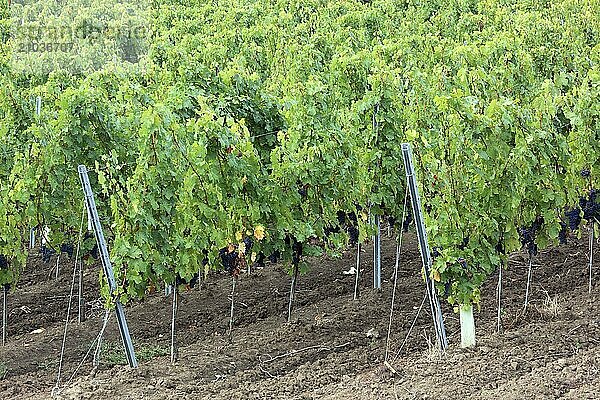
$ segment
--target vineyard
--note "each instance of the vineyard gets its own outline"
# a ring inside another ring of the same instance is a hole
[[[200,296],[214,284],[222,291],[201,299],[205,310],[213,302],[228,326],[215,328],[233,345],[253,349],[235,335],[249,307],[246,284],[259,286],[260,279],[285,279],[287,301],[283,302],[283,283],[276,284],[278,294],[251,292],[254,300],[274,298],[263,318],[281,317],[278,333],[294,339],[294,324],[307,316],[306,289],[316,302],[344,294],[343,310],[364,305],[384,326],[385,373],[400,374],[388,356],[391,327],[410,328],[413,312],[393,312],[400,299],[428,311],[420,301],[427,285],[432,312],[436,292],[446,319],[450,352],[461,343],[461,322],[464,348],[473,345],[464,319],[480,313],[501,334],[514,311],[520,324],[537,303],[535,265],[559,265],[549,254],[579,254],[577,280],[551,285],[556,295],[574,291],[583,304],[597,295],[597,277],[593,256],[600,229],[600,0],[403,0],[307,0],[157,1],[138,2],[76,0],[70,3],[13,0],[1,8],[0,90],[0,285],[4,290],[3,322],[8,348],[28,333],[20,317],[6,310],[26,289],[51,279],[70,305],[48,322],[64,326],[63,353],[77,304],[71,305],[78,272],[81,296],[97,298],[95,314],[79,300],[79,325],[87,315],[93,319],[124,304],[126,312],[168,300],[172,363],[194,342],[182,337],[181,313],[198,322],[185,308],[186,297]],[[97,221],[82,190],[80,165],[87,167],[97,209]],[[447,349],[437,330],[417,324],[428,335],[429,349]],[[409,143],[414,154],[414,175],[407,169],[400,144]],[[502,275],[526,285],[518,297],[509,285],[502,293]],[[381,367],[380,355],[358,361],[361,369]],[[112,269],[107,269],[98,227],[106,238]],[[316,349],[320,352],[342,351],[346,342],[341,341]],[[416,179],[421,207],[417,207],[408,179]],[[0,377],[10,379],[12,373],[0,356]],[[374,275],[360,275],[373,257]],[[424,255],[423,226],[432,260]],[[356,312],[354,324],[366,328],[358,319],[371,314]],[[521,256],[519,272],[513,268],[515,255]],[[183,348],[178,357],[175,335]]]

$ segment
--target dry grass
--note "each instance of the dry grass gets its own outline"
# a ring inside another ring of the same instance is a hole
[[[424,353],[424,357],[429,361],[439,361],[443,359],[444,353],[440,348],[435,340],[432,341],[432,338],[427,334],[423,333],[422,335],[427,344],[428,348]]]
[[[545,291],[546,297],[539,311],[542,314],[549,317],[554,318],[558,317],[560,313],[562,300],[561,300],[559,294],[552,297]]]

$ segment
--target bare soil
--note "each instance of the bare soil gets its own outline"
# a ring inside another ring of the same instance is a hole
[[[177,321],[179,360],[174,366],[169,359],[171,300],[158,291],[143,302],[125,308],[141,366],[135,371],[124,365],[115,316],[111,314],[104,340],[108,345],[98,369],[92,369],[91,355],[83,359],[100,330],[104,314],[98,292],[98,266],[88,266],[85,273],[88,321],[69,323],[60,390],[55,392],[58,399],[160,399],[199,398],[222,399],[503,399],[600,399],[600,351],[599,286],[588,295],[587,243],[580,241],[548,250],[535,257],[529,308],[523,312],[527,273],[527,258],[521,253],[511,255],[508,268],[503,273],[502,315],[503,331],[496,333],[496,275],[484,286],[481,309],[476,311],[477,347],[461,350],[459,320],[449,305],[443,305],[450,347],[443,356],[436,351],[427,301],[418,314],[425,292],[420,275],[421,263],[415,238],[408,234],[402,249],[389,348],[391,369],[384,366],[393,281],[395,242],[387,237],[383,241],[383,290],[372,290],[372,248],[367,245],[361,255],[361,300],[352,301],[354,276],[341,273],[355,264],[356,251],[349,251],[340,258],[311,258],[309,271],[300,277],[293,321],[285,323],[290,278],[283,267],[275,264],[240,277],[235,298],[235,320],[232,343],[228,338],[231,277],[215,273],[198,288],[181,293]],[[59,278],[55,281],[51,270],[57,260],[47,264],[32,256],[22,282],[9,295],[8,344],[0,350],[0,399],[49,399],[55,385],[74,262],[63,256]],[[75,303],[71,315],[76,321]]]

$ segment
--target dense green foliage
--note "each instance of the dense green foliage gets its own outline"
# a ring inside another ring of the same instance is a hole
[[[363,241],[368,233],[367,211],[400,218],[405,190],[400,143],[408,140],[414,147],[431,245],[437,249],[433,275],[451,304],[479,302],[479,286],[502,263],[506,253],[520,249],[519,228],[544,220],[534,237],[539,248],[557,242],[566,207],[574,206],[588,188],[596,187],[600,169],[600,2],[593,0],[487,0],[415,1],[243,0],[205,2],[154,1],[148,11],[148,43],[126,42],[148,52],[136,63],[76,64],[83,74],[67,70],[25,75],[16,65],[6,33],[10,25],[6,9],[1,27],[5,32],[0,63],[0,237],[0,252],[11,260],[9,270],[0,270],[0,284],[15,280],[25,259],[25,237],[30,226],[50,225],[54,245],[72,239],[79,226],[81,197],[76,166],[81,163],[96,169],[91,183],[101,190],[99,202],[104,225],[110,230],[111,248],[123,300],[142,297],[147,287],[161,281],[174,282],[177,274],[186,280],[206,268],[221,268],[220,250],[236,251],[247,262],[276,251],[290,261],[294,242],[303,243],[303,255],[340,250],[348,243],[346,234],[328,234],[338,223],[338,211],[357,213]],[[78,45],[101,58],[100,47],[82,38]],[[33,115],[35,95],[44,97],[42,116]],[[591,178],[582,178],[582,169],[591,170]],[[252,249],[240,244],[252,237]]]

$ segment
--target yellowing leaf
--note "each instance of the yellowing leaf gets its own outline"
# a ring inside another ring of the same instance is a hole
[[[265,229],[263,226],[259,225],[257,225],[254,230],[254,236],[257,240],[261,241],[260,240],[264,239],[265,235]]]

